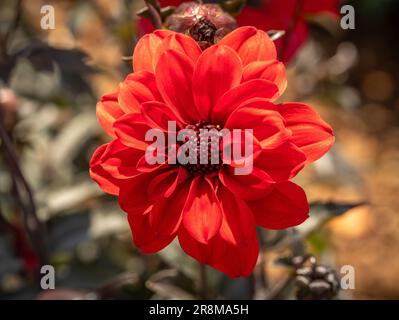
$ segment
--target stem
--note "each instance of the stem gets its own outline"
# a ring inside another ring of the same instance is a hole
[[[1,42],[1,52],[3,56],[7,56],[7,46],[12,34],[19,24],[22,16],[22,4],[23,0],[17,0],[15,6],[15,12],[13,20],[10,25],[10,26],[6,32]]]
[[[256,293],[256,277],[253,271],[250,276],[247,278],[249,287],[249,294],[252,300],[253,298],[254,300]]]
[[[289,287],[293,281],[294,280],[294,276],[292,275],[288,275],[273,287],[267,294],[265,298],[265,300],[276,300],[281,299],[284,293]]]
[[[200,281],[199,286],[199,291],[201,298],[205,300],[208,299],[208,289],[207,280],[206,265],[202,263],[199,263],[199,277]]]
[[[139,281],[138,275],[130,272],[126,272],[119,275],[112,279],[102,286],[93,291],[89,294],[95,297],[99,300],[111,299],[125,286],[135,284]]]
[[[48,260],[48,255],[46,245],[45,246],[43,227],[37,216],[35,204],[32,191],[23,174],[19,166],[17,156],[13,145],[3,125],[1,109],[0,111],[0,132],[1,146],[4,153],[5,159],[10,169],[13,183],[13,190],[15,195],[16,201],[21,209],[23,216],[24,224],[35,251],[40,261],[41,265],[47,264]]]
[[[145,0],[145,2],[147,6],[151,16],[151,20],[155,29],[162,29],[162,19],[159,13],[155,7],[148,1],[150,0]]]
[[[267,236],[267,232],[265,229],[261,228],[260,230],[259,228],[260,250],[260,271],[259,275],[260,279],[260,282],[263,288],[267,290],[269,286],[269,283],[267,273],[267,261],[265,253],[266,241]]]
[[[287,30],[286,35],[285,37],[279,53],[280,59],[284,59],[289,42],[298,23],[301,16],[302,10],[304,6],[304,0],[297,0],[292,20]]]

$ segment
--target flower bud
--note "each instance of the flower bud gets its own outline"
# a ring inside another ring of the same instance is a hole
[[[0,109],[2,109],[5,111],[15,111],[17,104],[17,99],[15,94],[14,91],[8,88],[3,88],[1,89],[0,90]]]
[[[222,38],[237,27],[237,23],[233,17],[222,9],[218,4],[203,4],[195,2],[186,2],[177,7],[175,12],[166,19],[165,25],[169,30],[187,34],[197,41],[203,50],[204,49],[218,42]]]

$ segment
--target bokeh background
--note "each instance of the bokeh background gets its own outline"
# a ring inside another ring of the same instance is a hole
[[[44,229],[32,234],[27,231],[23,210],[16,200],[12,172],[1,149],[0,165],[0,299],[142,298],[195,298],[198,284],[198,271],[194,261],[184,255],[175,243],[157,255],[143,255],[134,247],[125,214],[119,208],[116,199],[105,195],[88,176],[88,163],[94,150],[108,139],[101,129],[95,116],[95,104],[100,96],[115,89],[118,84],[131,70],[130,62],[121,57],[130,56],[139,36],[136,12],[144,6],[143,2],[134,0],[79,0],[21,1],[1,0],[0,5],[0,25],[2,55],[0,61],[2,99],[12,102],[3,105],[2,121],[14,145],[24,175],[32,190],[37,209],[37,215]],[[353,265],[356,272],[356,289],[341,292],[340,299],[399,299],[399,81],[399,46],[397,36],[397,22],[399,18],[399,3],[395,0],[350,0],[356,11],[356,30],[342,30],[337,22],[326,19],[315,19],[310,22],[311,36],[288,67],[289,87],[282,100],[305,102],[315,108],[334,129],[337,140],[331,152],[301,173],[296,180],[306,191],[312,206],[312,220],[297,231],[303,234],[307,251],[315,255],[320,262],[334,267],[339,272],[341,265]],[[266,231],[266,243],[261,261],[256,271],[266,278],[271,288],[277,288],[288,274],[287,267],[274,262],[288,251],[281,239],[287,235]],[[247,298],[253,289],[246,279],[234,280],[208,269],[208,286],[213,298]],[[40,291],[37,269],[44,260],[56,268],[56,291]],[[56,30],[41,30],[40,25],[40,7],[48,3],[55,7]],[[291,298],[289,291],[278,298]],[[4,34],[9,36],[5,47]],[[8,31],[17,20],[16,28]]]

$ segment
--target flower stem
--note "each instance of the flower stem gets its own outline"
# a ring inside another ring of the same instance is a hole
[[[201,297],[201,298],[205,300],[209,298],[208,295],[208,288],[207,277],[206,268],[205,264],[201,263],[199,263],[199,294]]]
[[[151,20],[155,29],[162,29],[162,19],[157,9],[151,4],[149,0],[145,0],[145,2],[147,6],[151,16]]]
[[[22,14],[22,0],[17,0],[15,6],[15,11],[13,19],[9,27],[4,36],[0,41],[1,45],[1,53],[3,56],[7,56],[7,48],[9,40],[11,37],[13,33],[17,28],[21,20]]]
[[[17,155],[11,140],[3,124],[3,115],[0,109],[0,133],[1,147],[3,151],[5,159],[10,169],[15,197],[23,215],[25,227],[41,265],[44,265],[48,263],[48,254],[46,244],[44,237],[43,227],[37,216],[33,194],[30,187],[23,174],[18,162]]]

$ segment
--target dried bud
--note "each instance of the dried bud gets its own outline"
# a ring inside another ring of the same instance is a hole
[[[337,294],[339,290],[339,285],[337,276],[333,269],[322,265],[318,265],[314,257],[304,256],[303,258],[299,257],[293,257],[297,262],[301,261],[301,263],[296,266],[296,279],[295,283],[297,288],[297,298],[301,300],[320,300],[333,299]],[[305,263],[310,264],[305,266]]]
[[[17,99],[15,94],[14,91],[8,88],[3,88],[1,89],[0,90],[0,108],[6,111],[15,111],[16,109],[17,103]]]
[[[223,10],[218,4],[203,4],[195,2],[185,2],[175,9],[177,10],[165,20],[165,26],[171,30],[189,35],[198,42],[200,46],[204,49],[218,42],[222,38],[237,27],[237,24],[234,18]]]

